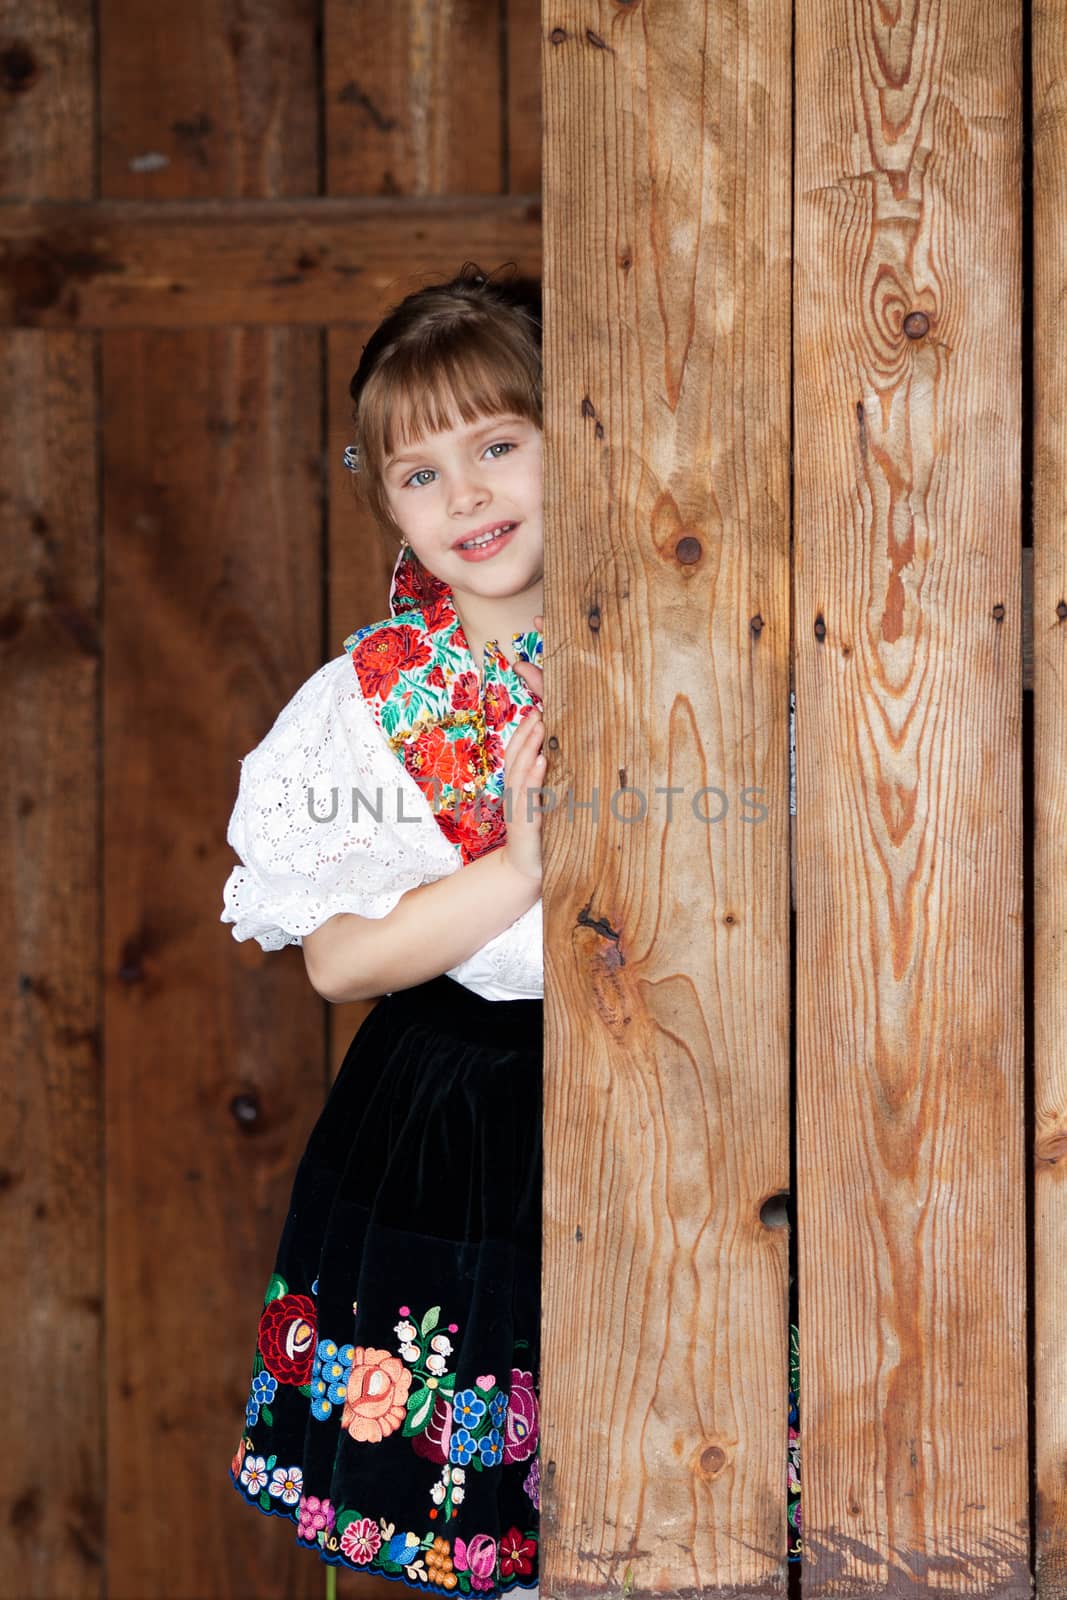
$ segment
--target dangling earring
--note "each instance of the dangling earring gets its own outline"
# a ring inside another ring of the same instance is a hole
[[[401,550],[405,549],[408,545],[408,541],[406,535],[401,536],[400,546]]]

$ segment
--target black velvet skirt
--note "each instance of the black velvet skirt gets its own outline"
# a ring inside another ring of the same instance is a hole
[[[327,1561],[437,1592],[495,1595],[537,1583],[539,1539],[539,1401],[542,1000],[488,1001],[445,976],[381,999],[354,1037],[302,1156],[259,1323],[244,1433],[230,1468],[233,1485],[251,1505],[294,1522],[298,1541]],[[790,1339],[787,1549],[790,1562],[801,1558],[796,1326]]]
[[[353,1039],[302,1157],[261,1315],[243,1438],[230,1468],[234,1485],[252,1505],[294,1521],[297,1539],[329,1562],[445,1593],[497,1594],[536,1584],[538,1570],[542,1000],[487,1001],[444,975],[379,1000]]]

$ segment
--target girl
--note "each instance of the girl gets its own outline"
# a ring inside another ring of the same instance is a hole
[[[311,985],[331,1002],[383,996],[356,1034],[302,1156],[261,1317],[243,1437],[230,1469],[238,1492],[264,1511],[292,1518],[298,1539],[327,1561],[444,1593],[497,1594],[537,1584],[539,1486],[538,1435],[542,1011],[540,814],[534,803],[543,774],[540,655],[543,576],[540,311],[522,285],[492,283],[469,263],[453,281],[408,295],[372,335],[351,384],[358,436],[346,455],[382,525],[401,537],[387,619],[359,630],[296,694],[243,765],[228,838],[241,860],[225,884],[223,920],[267,950],[300,943]]]
[[[226,883],[223,919],[267,949],[300,943],[311,984],[331,1002],[384,995],[353,1039],[301,1161],[261,1317],[243,1437],[231,1466],[234,1485],[253,1505],[294,1520],[298,1539],[326,1560],[437,1592],[493,1595],[536,1586],[538,1569],[542,972],[538,787],[543,778],[540,657],[543,576],[540,309],[522,286],[490,281],[468,263],[453,281],[408,295],[372,335],[351,384],[358,438],[345,454],[379,522],[401,540],[386,619],[360,630],[299,690],[243,766],[228,838],[241,860]],[[791,1559],[798,1555],[795,1494],[790,1493]]]

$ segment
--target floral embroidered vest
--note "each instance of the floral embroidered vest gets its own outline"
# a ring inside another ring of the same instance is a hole
[[[507,661],[496,640],[486,641],[481,678],[453,602],[451,587],[424,568],[410,548],[405,546],[395,571],[390,598],[392,616],[353,632],[344,642],[365,699],[394,753],[425,794],[440,827],[466,864],[502,844],[506,835],[503,804],[505,747],[522,718],[539,702]],[[543,646],[541,633],[535,629],[513,635],[515,654],[520,659],[540,666]]]

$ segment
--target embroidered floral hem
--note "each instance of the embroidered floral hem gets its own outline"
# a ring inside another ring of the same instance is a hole
[[[273,1458],[252,1458],[239,1450],[234,1465],[241,1459],[241,1470],[230,1475],[235,1488],[263,1513],[288,1517],[296,1525],[296,1541],[306,1548],[316,1548],[323,1561],[363,1573],[393,1579],[427,1592],[449,1595],[474,1593],[491,1588],[500,1594],[537,1588],[537,1578],[519,1573],[510,1579],[500,1576],[495,1583],[485,1582],[470,1567],[487,1565],[486,1552],[472,1541],[469,1547],[461,1538],[451,1542],[431,1529],[420,1538],[409,1531],[397,1535],[392,1523],[359,1516],[359,1512],[301,1496],[296,1507],[286,1506],[271,1496],[279,1469],[269,1466]],[[533,1555],[528,1546],[537,1544],[532,1533],[514,1529],[500,1541],[503,1562]],[[270,1486],[257,1492],[254,1486],[270,1472]],[[282,1482],[290,1476],[282,1472]],[[250,1443],[246,1436],[242,1448]]]

